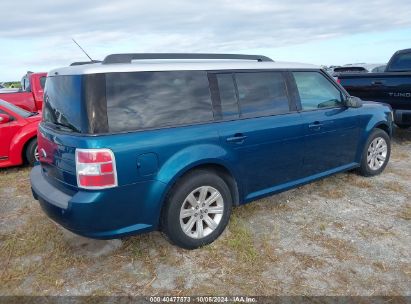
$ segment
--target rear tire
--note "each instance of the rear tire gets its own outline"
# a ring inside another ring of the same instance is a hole
[[[171,190],[165,203],[161,219],[161,227],[163,232],[170,241],[176,245],[186,249],[195,249],[210,243],[217,239],[224,230],[228,223],[232,207],[232,198],[229,188],[225,182],[220,176],[205,170],[196,170],[183,177]]]
[[[389,160],[391,151],[391,145],[390,138],[386,132],[380,129],[374,129],[371,133],[365,145],[363,150],[361,163],[360,167],[358,171],[360,175],[368,177],[369,176],[374,176],[380,174],[385,168]]]
[[[38,161],[38,149],[37,138],[33,138],[27,145],[25,152],[25,156],[27,163],[33,166],[36,161]]]

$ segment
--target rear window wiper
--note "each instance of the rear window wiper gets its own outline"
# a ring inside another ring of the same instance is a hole
[[[68,125],[63,124],[58,122],[54,122],[50,123],[52,124],[59,129],[62,130],[73,132],[80,133],[79,130],[77,130],[74,126]]]

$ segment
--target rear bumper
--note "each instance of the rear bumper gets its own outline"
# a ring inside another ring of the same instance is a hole
[[[394,119],[395,123],[403,125],[410,125],[411,127],[411,110],[394,110]]]
[[[161,208],[162,196],[166,188],[164,183],[157,181],[150,181],[119,187],[96,191],[80,190],[70,195],[50,184],[44,176],[40,166],[35,166],[31,172],[30,177],[33,195],[39,202],[43,210],[51,219],[67,229],[77,234],[92,238],[107,239],[151,231],[157,229]]]

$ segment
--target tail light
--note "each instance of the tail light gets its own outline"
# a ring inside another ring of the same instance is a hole
[[[76,163],[76,171],[78,187],[88,189],[101,189],[115,187],[117,186],[117,174],[114,153],[108,149],[76,149],[75,155]]]
[[[341,84],[341,80],[338,78],[336,78],[337,83],[340,84]]]

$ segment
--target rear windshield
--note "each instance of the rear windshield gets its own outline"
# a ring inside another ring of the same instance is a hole
[[[402,53],[394,57],[392,61],[389,65],[389,70],[394,71],[411,71],[411,52],[406,52],[408,53]]]
[[[84,121],[84,110],[82,100],[82,76],[57,76],[55,77],[49,77],[46,82],[44,99],[43,116],[43,120],[45,123],[66,131],[82,133],[87,133],[87,125]]]

